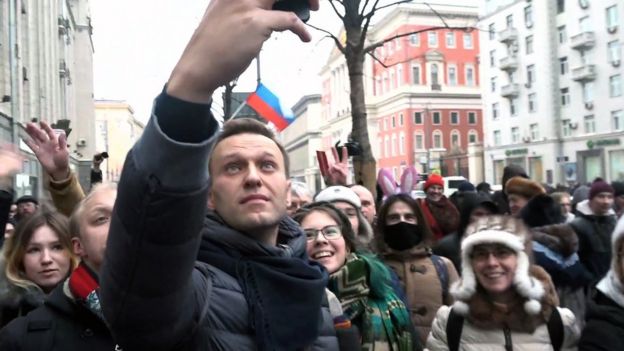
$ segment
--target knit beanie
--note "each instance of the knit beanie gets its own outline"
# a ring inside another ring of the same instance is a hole
[[[465,182],[460,183],[458,187],[458,191],[463,192],[475,192],[476,190],[473,184],[467,181],[463,181]]]
[[[314,197],[314,201],[317,202],[323,201],[332,203],[334,202],[341,201],[349,203],[356,208],[361,208],[361,201],[356,193],[351,189],[347,187],[343,186],[331,186],[327,188],[322,190]]]
[[[509,196],[510,194],[514,194],[522,196],[528,199],[541,194],[545,194],[544,188],[538,183],[529,179],[520,176],[516,176],[508,180],[505,186],[505,193]]]
[[[598,178],[592,183],[589,193],[589,198],[590,200],[599,194],[604,192],[614,194],[615,192],[614,188],[602,179]]]
[[[478,282],[471,263],[471,256],[475,247],[482,244],[498,244],[503,245],[516,253],[517,257],[517,266],[512,287],[524,300],[524,310],[530,315],[537,315],[541,310],[541,300],[545,293],[544,287],[540,281],[530,275],[529,271],[531,264],[531,243],[530,233],[521,220],[507,216],[491,215],[479,219],[468,226],[461,244],[462,271],[461,279],[452,286],[451,292],[455,300],[453,307],[460,315],[467,316],[469,312],[469,304],[472,297],[477,291]]]
[[[428,176],[427,180],[424,185],[423,190],[426,191],[430,186],[434,185],[438,185],[442,187],[444,187],[444,181],[441,175],[440,175],[436,173],[433,173]]]

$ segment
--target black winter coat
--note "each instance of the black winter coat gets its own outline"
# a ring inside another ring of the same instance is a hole
[[[586,320],[587,323],[582,333],[579,345],[579,350],[598,351],[609,351],[622,350],[624,347],[624,308],[618,305],[612,300],[596,289],[593,299],[588,300]]]
[[[594,282],[602,278],[610,268],[612,252],[611,245],[611,237],[617,221],[614,212],[604,216],[595,215],[589,207],[589,200],[585,200],[577,205],[577,216],[570,224],[578,236],[579,242],[579,246],[578,253],[580,261],[591,276],[590,280]]]
[[[36,288],[26,289],[12,285],[7,281],[3,281],[2,284],[9,284],[4,288],[0,288],[2,291],[0,298],[0,329],[16,318],[23,316],[40,306],[44,302],[45,295],[42,291]]]
[[[14,320],[0,331],[0,351],[27,351],[31,350],[42,351],[111,351],[117,348],[106,325],[90,311],[82,306],[77,304],[65,295],[63,291],[63,284],[59,284],[52,292],[44,304],[25,316]]]

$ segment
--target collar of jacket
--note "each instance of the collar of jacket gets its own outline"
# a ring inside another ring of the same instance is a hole
[[[278,244],[275,246],[265,244],[255,239],[248,234],[239,231],[231,227],[214,211],[209,210],[204,220],[204,225],[202,231],[202,241],[206,241],[211,242],[220,246],[240,252],[244,256],[266,256],[289,257],[306,257],[306,239],[304,233],[296,222],[286,215],[279,224],[278,240]]]
[[[603,215],[599,215],[595,214],[589,205],[589,199],[582,201],[577,204],[576,211],[581,215],[585,217],[602,217],[615,216],[615,212],[613,209],[609,209],[607,213]]]

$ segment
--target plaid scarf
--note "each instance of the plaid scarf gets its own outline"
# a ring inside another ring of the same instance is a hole
[[[330,276],[329,289],[334,292],[341,302],[346,316],[353,322],[357,322],[362,338],[362,350],[369,351],[378,350],[411,351],[413,347],[412,337],[409,331],[409,314],[404,304],[396,295],[388,283],[382,280],[371,279],[372,276],[383,275],[390,272],[375,272],[386,267],[375,258],[350,254],[342,268]],[[386,284],[385,288],[379,289],[375,284]],[[382,296],[377,296],[373,291],[383,291]]]

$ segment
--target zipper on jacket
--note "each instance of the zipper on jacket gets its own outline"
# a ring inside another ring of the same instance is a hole
[[[504,324],[503,329],[505,341],[505,350],[508,351],[513,351],[513,347],[512,343],[511,332],[508,326]]]

